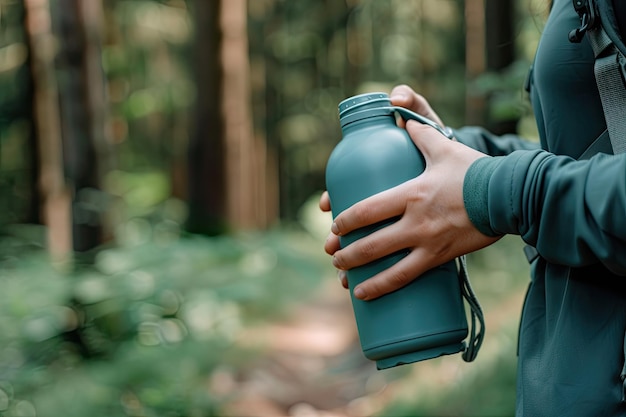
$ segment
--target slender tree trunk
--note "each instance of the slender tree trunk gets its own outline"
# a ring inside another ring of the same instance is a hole
[[[25,151],[26,157],[24,166],[26,173],[26,203],[23,207],[23,212],[17,213],[16,220],[21,223],[34,224],[43,224],[39,188],[39,143],[34,111],[35,90],[33,83],[33,60],[32,53],[28,53],[24,63],[15,71],[15,75],[23,86],[23,93],[16,103],[12,107],[15,111],[16,115],[6,115],[10,109],[4,108],[0,110],[5,118],[17,120],[21,119],[27,124],[25,131],[26,147]],[[24,3],[16,2],[14,6],[8,6],[10,16],[12,7],[15,17],[4,18],[11,21],[5,23],[11,25],[14,21],[15,25],[21,22],[19,39],[14,35],[9,37],[8,41],[19,41],[15,45],[25,44],[28,49],[28,31],[26,27],[26,7]],[[0,154],[3,147],[0,143]],[[7,14],[6,8],[3,13]]]
[[[486,0],[486,6],[485,24],[486,30],[486,45],[487,71],[499,72],[510,66],[515,61],[515,44],[514,39],[515,17],[515,5],[513,0]],[[508,120],[488,121],[488,128],[496,134],[501,134],[515,132],[517,127],[518,119],[510,119]]]
[[[472,81],[478,76],[484,72],[486,68],[486,61],[485,50],[486,46],[485,33],[485,0],[465,0],[465,7],[466,35],[466,75],[468,82]],[[485,125],[485,97],[481,95],[476,95],[469,92],[466,95],[466,109],[465,124]]]
[[[230,222],[238,229],[253,229],[264,228],[269,221],[268,204],[267,151],[264,138],[254,137],[252,123],[249,50],[247,24],[247,0],[229,0],[222,3],[221,24],[223,35],[221,54],[223,65],[223,97],[225,128],[225,136],[228,168],[227,172],[228,210]]]
[[[265,15],[259,18],[261,22],[261,29],[256,33],[252,34],[251,41],[257,42],[258,50],[263,51],[263,62],[264,72],[262,81],[264,85],[262,105],[264,109],[264,131],[266,135],[266,143],[268,147],[268,188],[270,195],[268,199],[268,213],[273,214],[275,218],[284,216],[286,209],[286,181],[280,181],[285,178],[284,171],[284,160],[278,132],[278,124],[281,117],[280,110],[283,104],[281,94],[276,85],[275,80],[281,77],[283,68],[280,62],[275,56],[269,44],[263,40],[271,38],[281,26],[285,15],[285,10],[287,6],[285,2],[275,2]],[[261,74],[253,74],[253,80],[257,76]]]
[[[106,160],[104,151],[106,143],[104,137],[105,113],[103,72],[100,60],[100,33],[102,18],[101,0],[55,0],[55,15],[52,21],[57,22],[60,50],[57,58],[63,139],[64,143],[66,174],[72,188],[72,215],[73,249],[77,252],[88,252],[98,247],[103,241],[103,214],[102,193],[99,188],[101,174],[99,165]]]
[[[55,51],[49,4],[48,0],[25,0],[26,19],[25,23],[29,45],[34,89],[33,100],[35,125],[39,142],[39,184],[42,218],[47,228],[47,244],[51,257],[55,261],[70,261],[72,248],[71,223],[71,195],[65,180],[63,166],[63,155],[60,120],[58,105],[58,91],[54,67]]]
[[[29,197],[29,203],[23,220],[27,223],[40,225],[44,224],[41,210],[42,204],[41,200],[42,196],[39,190],[40,166],[39,162],[40,152],[39,153],[40,141],[38,135],[38,130],[35,124],[35,117],[34,106],[31,104],[31,111],[29,115],[28,143],[29,151],[28,155],[30,172],[29,177],[29,186],[30,190]],[[35,100],[35,91],[31,80],[31,84],[28,89],[32,104]],[[32,69],[32,58],[30,56],[28,65]]]
[[[221,45],[222,35],[220,24],[221,1],[194,1],[192,13],[194,19],[196,34],[193,53],[197,98],[189,147],[189,163],[188,196],[189,213],[186,227],[189,232],[213,235],[224,233],[227,229],[226,158],[224,139],[224,126],[221,108],[222,96],[221,86],[223,74],[221,66]]]
[[[251,101],[254,112],[252,112],[252,122],[255,141],[262,150],[263,155],[258,155],[260,169],[264,171],[265,179],[261,185],[265,190],[263,198],[265,207],[264,212],[259,213],[260,226],[268,226],[278,219],[279,213],[279,182],[277,152],[277,146],[268,139],[269,135],[270,115],[273,107],[267,105],[268,96],[272,93],[269,90],[271,86],[267,78],[272,69],[271,59],[266,52],[266,35],[265,31],[268,24],[270,12],[266,11],[264,16],[257,16],[257,20],[249,22],[250,32],[248,36],[251,52],[256,51],[250,58],[250,71]]]
[[[487,66],[488,70],[500,70],[504,69],[514,62],[515,56],[514,27],[515,27],[514,16],[514,7],[515,5],[513,0],[486,0],[485,26],[486,34]]]

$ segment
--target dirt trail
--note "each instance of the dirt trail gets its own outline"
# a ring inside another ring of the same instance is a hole
[[[467,375],[480,371],[476,364],[467,364],[458,358],[426,361],[411,367],[401,367],[378,372],[373,362],[367,361],[361,352],[348,293],[342,290],[334,280],[328,280],[308,302],[294,311],[289,319],[244,331],[245,342],[265,346],[265,353],[252,367],[242,370],[240,375],[227,377],[217,385],[231,387],[224,392],[234,398],[225,411],[224,417],[353,417],[370,416],[381,410],[388,402],[413,393],[440,389]],[[488,366],[489,356],[497,356],[498,344],[494,334],[516,316],[523,297],[523,293],[515,293],[502,300],[497,307],[487,313],[487,336],[482,351],[482,366]]]
[[[293,311],[291,317],[280,322],[272,323],[244,332],[245,343],[265,346],[265,355],[256,362],[256,366],[245,370],[237,377],[235,399],[226,409],[226,417],[262,417],[301,416],[340,417],[368,415],[375,410],[367,409],[365,398],[381,390],[386,382],[377,376],[375,365],[364,358],[360,348],[348,293],[332,280],[328,280],[307,303]]]

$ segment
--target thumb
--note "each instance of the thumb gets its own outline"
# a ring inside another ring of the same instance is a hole
[[[415,92],[413,89],[406,85],[401,85],[394,87],[390,94],[390,99],[393,105],[407,108],[430,119],[443,126],[442,122],[438,116],[431,107],[428,101],[421,95]]]
[[[413,120],[409,120],[406,125],[406,129],[414,143],[422,153],[427,162],[439,152],[444,152],[441,145],[445,146],[450,140],[432,127],[425,125]]]

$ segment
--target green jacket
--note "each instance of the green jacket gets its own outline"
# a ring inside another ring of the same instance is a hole
[[[606,127],[593,73],[593,54],[586,38],[579,45],[568,42],[568,32],[580,24],[570,0],[556,0],[540,41],[531,77],[530,94],[541,138],[541,148],[513,136],[497,137],[477,128],[458,129],[455,134],[460,141],[497,157],[480,159],[471,166],[465,178],[464,195],[467,212],[477,228],[487,235],[518,234],[541,255],[532,264],[532,278],[524,306],[520,328],[516,416],[626,416],[624,380],[625,372],[626,300],[626,154],[615,155],[599,154],[584,162],[576,160]]]

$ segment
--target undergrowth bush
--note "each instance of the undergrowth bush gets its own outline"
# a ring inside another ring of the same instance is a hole
[[[277,231],[263,234],[209,238],[194,236],[164,239],[151,238],[100,250],[92,264],[79,267],[69,273],[60,271],[50,263],[39,239],[31,236],[41,234],[40,230],[24,226],[14,228],[0,237],[0,416],[74,417],[155,416],[219,416],[220,406],[227,400],[214,385],[220,382],[212,376],[226,368],[243,367],[256,353],[240,341],[243,327],[281,314],[291,303],[303,298],[318,283],[325,272],[320,246],[303,232]]]

